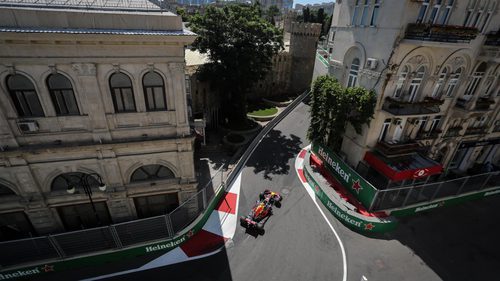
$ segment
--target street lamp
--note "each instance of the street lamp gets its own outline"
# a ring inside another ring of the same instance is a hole
[[[97,213],[94,203],[92,199],[92,188],[91,183],[95,183],[97,178],[98,182],[98,186],[97,186],[100,191],[106,191],[106,186],[102,179],[101,175],[95,173],[86,174],[84,173],[80,175],[71,175],[78,180],[74,182],[70,182],[66,179],[68,185],[66,191],[70,194],[74,194],[77,188],[79,187],[83,188],[88,197],[98,224],[100,227],[101,222]]]

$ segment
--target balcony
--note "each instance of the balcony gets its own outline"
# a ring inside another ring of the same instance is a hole
[[[425,115],[439,113],[440,111],[440,105],[443,105],[444,100],[437,99],[430,97],[425,97],[423,101],[417,102],[408,102],[395,99],[390,97],[386,97],[382,109],[394,115]]]
[[[490,33],[486,35],[486,39],[484,45],[491,46],[500,46],[500,31],[498,31],[494,33]]]
[[[480,97],[476,102],[475,107],[474,109],[478,111],[485,111],[490,110],[491,105],[495,103],[494,100],[484,97]]]
[[[461,126],[457,126],[455,127],[450,127],[446,132],[443,137],[446,138],[456,137],[460,136],[460,134],[459,132],[464,128]]]
[[[486,133],[486,126],[482,126],[480,127],[471,127],[467,128],[464,135],[477,135]]]
[[[456,26],[444,25],[426,24],[420,23],[409,23],[406,29],[405,35],[405,39],[427,41],[441,42],[458,43],[468,43],[472,40],[475,39],[478,33],[478,29],[471,27]]]
[[[387,141],[389,142],[383,141],[378,142],[375,148],[378,151],[384,155],[388,157],[394,156],[398,156],[402,155],[416,153],[414,152],[420,151],[421,147],[420,144],[412,140],[411,141],[399,142]]]
[[[438,129],[437,129],[430,131],[426,131],[420,132],[416,135],[415,139],[418,140],[424,140],[433,139],[437,138],[440,133],[442,133],[442,130]]]

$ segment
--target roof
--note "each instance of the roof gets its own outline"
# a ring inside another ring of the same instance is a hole
[[[0,6],[22,7],[37,8],[52,8],[75,9],[107,10],[120,10],[143,11],[159,11],[163,9],[160,6],[161,1],[157,0],[0,0]]]
[[[164,36],[195,36],[196,34],[186,29],[182,30],[137,30],[115,29],[87,29],[55,28],[39,28],[35,27],[31,28],[25,27],[0,27],[0,32],[25,33],[50,33],[73,34],[100,34],[123,35],[141,35]]]

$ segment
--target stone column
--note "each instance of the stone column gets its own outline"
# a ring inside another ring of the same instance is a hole
[[[184,78],[185,64],[183,63],[170,63],[169,68],[171,75],[173,83],[172,87],[173,91],[175,108],[177,123],[177,135],[182,136],[189,135],[189,125],[187,112],[187,108],[185,86],[185,76]]]
[[[96,66],[92,63],[73,63],[72,67],[78,77],[78,80],[81,86],[83,98],[82,101],[84,108],[82,108],[82,114],[88,114],[93,134],[94,141],[98,142],[102,140],[111,140],[111,137],[107,123],[103,101],[101,97],[103,94],[100,90],[97,78]]]

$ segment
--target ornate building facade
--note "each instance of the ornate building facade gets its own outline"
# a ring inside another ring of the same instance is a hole
[[[369,127],[365,127],[362,135],[358,135],[349,127],[344,139],[342,149],[351,165],[356,166],[359,161],[368,160],[367,153],[376,150],[384,163],[415,152],[430,160],[438,163],[447,171],[464,172],[474,167],[498,163],[500,159],[500,115],[500,63],[499,28],[500,19],[498,1],[491,0],[457,1],[451,0],[393,1],[365,0],[337,1],[329,37],[329,47],[331,51],[330,72],[345,86],[361,86],[375,91],[378,97],[374,117]]]
[[[1,240],[33,236],[92,227],[163,214],[172,210],[197,191],[193,159],[193,138],[190,133],[186,101],[184,48],[194,40],[195,34],[183,29],[181,18],[169,12],[162,11],[147,1],[136,0],[137,6],[122,6],[131,1],[113,2],[116,6],[77,7],[68,2],[62,6],[52,6],[41,1],[19,1],[0,6],[0,236]],[[93,204],[89,204],[89,194],[85,190],[90,190]]]

